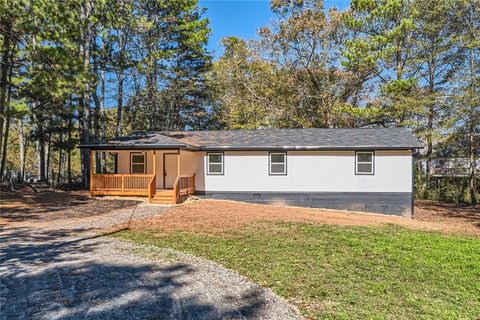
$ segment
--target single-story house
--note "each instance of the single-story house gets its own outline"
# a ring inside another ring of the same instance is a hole
[[[211,198],[236,200],[250,202],[351,210],[399,215],[411,217],[413,213],[413,154],[423,145],[404,128],[326,129],[271,129],[212,131],[140,132],[101,143],[84,144],[79,147],[90,149],[91,161],[90,191],[92,195],[146,195],[152,203],[179,203],[190,194]],[[114,154],[114,171],[108,174],[93,162]]]

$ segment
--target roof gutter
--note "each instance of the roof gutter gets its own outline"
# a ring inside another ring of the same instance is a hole
[[[185,149],[195,151],[220,151],[224,150],[235,151],[276,151],[280,150],[289,151],[325,151],[338,150],[342,151],[357,150],[410,150],[414,151],[419,149],[423,149],[425,147],[411,146],[394,147],[364,146],[344,146],[340,147],[330,146],[251,146],[247,147],[243,146],[201,146],[199,147],[185,144],[171,145],[144,145],[140,144],[124,145],[98,144],[84,144],[79,146],[80,149],[103,150],[148,150],[171,149]]]

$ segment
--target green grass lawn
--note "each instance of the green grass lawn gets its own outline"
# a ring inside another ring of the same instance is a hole
[[[220,235],[197,234],[184,232],[173,233],[124,231],[116,236],[133,242],[171,248],[215,261],[235,270],[292,302],[306,315],[314,318],[357,319],[412,319],[416,318],[445,319],[480,319],[480,239],[411,230],[398,227],[354,227],[275,222],[264,222]]]

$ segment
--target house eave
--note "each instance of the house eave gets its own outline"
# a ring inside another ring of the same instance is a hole
[[[166,145],[154,145],[150,144],[146,145],[142,144],[123,145],[101,144],[84,144],[79,146],[80,149],[101,150],[110,150],[114,151],[127,150],[159,150],[178,149],[195,150],[199,150],[199,148],[194,146],[184,144],[172,145],[174,144]]]
[[[165,145],[143,144],[124,144],[120,145],[108,144],[84,144],[79,146],[80,149],[101,150],[154,150],[181,149],[193,151],[276,151],[280,150],[287,151],[338,151],[361,150],[410,150],[414,151],[425,148],[422,146],[217,146],[213,145],[209,146],[195,146],[187,144],[171,144]]]

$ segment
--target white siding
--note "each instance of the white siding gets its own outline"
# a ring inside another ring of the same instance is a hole
[[[355,175],[355,151],[289,151],[287,155],[287,176],[273,176],[268,174],[269,153],[265,151],[224,151],[224,175],[205,175],[206,152],[198,152],[199,156],[196,172],[197,190],[204,191],[241,191],[316,192],[412,192],[412,162],[411,151],[397,151],[375,151],[375,175]]]

